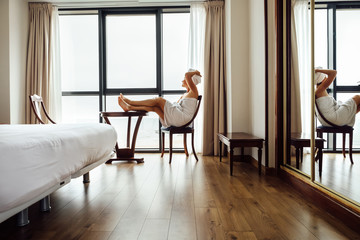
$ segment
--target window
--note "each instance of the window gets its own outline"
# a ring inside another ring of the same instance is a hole
[[[348,86],[353,86],[359,84],[357,83],[360,79],[357,75],[358,75],[360,46],[359,44],[360,40],[360,31],[358,27],[360,24],[360,9],[341,9],[336,11],[336,54],[337,72],[338,70],[337,79],[337,85]]]
[[[143,14],[127,15],[110,15],[106,16],[106,58],[107,88],[114,88],[118,89],[125,88],[156,88],[156,18],[155,14],[141,15]]]
[[[163,47],[164,51],[163,60],[163,72],[164,84],[163,88],[166,90],[181,90],[181,81],[184,77],[184,73],[187,69],[187,59],[189,32],[189,14],[185,13],[169,13],[167,14],[163,14]]]
[[[98,15],[64,15],[60,17],[60,39],[61,61],[62,91],[99,91],[99,65],[98,58],[99,60],[98,39]]]
[[[331,94],[336,100],[345,101],[355,95],[360,94],[360,88],[359,84],[360,78],[357,77],[358,62],[358,57],[360,53],[360,32],[357,27],[360,23],[360,4],[352,2],[333,2],[335,3],[323,4],[318,5],[323,9],[316,9],[315,14],[315,65],[325,67],[332,68],[337,70],[337,76],[331,87]],[[338,135],[330,134],[326,137],[328,150],[333,151],[339,150],[342,146],[342,136]],[[360,142],[356,140],[360,134],[360,115],[357,115],[354,130],[354,136],[353,149],[359,151],[360,147]]]
[[[360,137],[359,139],[360,133],[360,115],[358,114],[356,114],[356,118],[354,127],[353,138],[353,148],[360,148]],[[354,95],[354,93],[349,93],[341,92],[337,94],[337,100],[344,102],[353,97]],[[338,133],[336,139],[340,139],[336,142],[336,148],[341,149],[342,147],[342,135]],[[346,144],[346,148],[348,148],[349,141],[347,135]]]
[[[99,117],[99,111],[120,111],[116,97],[121,93],[132,99],[142,99],[162,96],[170,100],[176,100],[184,91],[181,85],[187,65],[188,55],[189,22],[190,20],[189,7],[153,8],[119,9],[82,10],[70,11],[60,10],[60,40],[62,72],[63,117],[62,122],[97,122],[102,121]],[[160,125],[158,116],[154,113],[142,119],[136,143],[136,148],[154,151],[160,151]],[[121,127],[127,125],[127,119],[115,118],[111,121],[119,133],[127,131]],[[174,143],[175,147],[183,148],[182,139],[174,137]],[[126,142],[125,135],[119,134],[119,144]],[[133,119],[132,128],[137,120]]]
[[[62,99],[62,122],[76,123],[77,122],[98,122],[99,100],[98,101],[99,89],[99,72],[98,29],[98,15],[61,15],[59,27],[60,29],[61,79],[63,96]]]

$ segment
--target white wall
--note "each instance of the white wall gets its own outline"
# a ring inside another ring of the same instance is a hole
[[[265,139],[265,49],[264,0],[227,0],[225,7],[227,24],[226,29],[227,84],[228,122],[228,130],[233,132],[240,131],[244,131]],[[275,48],[270,46],[274,46],[275,42],[273,29],[270,26],[269,34],[269,93],[269,167],[275,167],[275,71],[275,63],[272,59],[275,55]],[[245,153],[250,154],[256,159],[258,158],[257,149],[251,149]],[[274,11],[273,5],[274,0],[269,0],[269,11]],[[269,17],[269,25],[274,26],[273,15]],[[262,163],[264,165],[265,153],[263,148]]]
[[[25,123],[25,83],[26,61],[27,34],[28,24],[28,5],[25,1],[21,0],[11,0],[9,6],[10,4],[10,74],[10,115],[11,123]]]
[[[250,27],[249,42],[250,55],[249,59],[250,65],[250,72],[249,77],[250,83],[249,87],[250,97],[250,130],[249,132],[258,137],[265,139],[265,37],[264,30],[265,32],[264,15],[264,0],[251,0],[249,6],[249,11],[250,15],[249,20]],[[257,149],[252,148],[252,154],[257,160]],[[262,154],[262,162],[264,165],[265,154]]]
[[[10,83],[9,78],[10,80],[9,58],[10,54],[9,47],[9,0],[0,0],[0,60],[0,123],[10,123]]]
[[[27,38],[28,16],[27,3],[22,0],[0,0],[0,31],[1,35],[0,42],[0,113],[0,123],[11,123],[13,124],[25,122],[25,72],[26,48]]]
[[[227,68],[226,72],[227,84],[227,89],[228,131],[234,132],[238,131],[249,132],[249,65],[249,21],[248,6],[249,0],[225,0],[226,28],[226,60]]]

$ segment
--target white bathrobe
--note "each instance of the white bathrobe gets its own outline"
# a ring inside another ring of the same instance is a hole
[[[194,115],[196,110],[197,104],[197,99],[193,98],[182,98],[178,103],[176,102],[172,103],[168,101],[166,101],[164,108],[164,119],[159,118],[161,122],[164,127],[168,127],[173,126],[178,127],[183,125],[190,121]]]
[[[317,106],[319,107],[319,110],[326,119],[332,123],[338,126],[354,126],[355,121],[355,117],[357,109],[357,106],[355,102],[352,98],[343,103],[340,101],[336,101],[333,97],[329,96],[324,96],[316,99]],[[331,126],[325,122],[321,117],[316,108],[317,117],[323,126]]]

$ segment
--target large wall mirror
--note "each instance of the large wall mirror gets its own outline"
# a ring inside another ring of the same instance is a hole
[[[308,178],[316,184],[334,193],[341,198],[350,202],[360,207],[360,189],[357,184],[360,180],[360,113],[356,114],[358,110],[357,101],[352,98],[360,93],[360,1],[325,1],[291,0],[286,2],[285,12],[286,18],[285,44],[286,50],[285,78],[286,100],[286,154],[284,165]],[[346,125],[349,127],[336,127],[331,124],[339,126]],[[342,149],[345,143],[345,157]],[[350,155],[350,147],[353,151]],[[311,143],[314,148],[310,148]]]

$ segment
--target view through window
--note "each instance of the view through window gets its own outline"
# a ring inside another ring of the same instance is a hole
[[[78,11],[72,13],[68,11],[60,12],[60,33],[62,98],[63,102],[62,117],[62,123],[100,122],[99,111],[121,111],[117,103],[117,96],[121,93],[132,99],[143,99],[161,96],[171,101],[176,101],[185,90],[180,86],[186,72],[189,32],[189,8],[185,8],[174,8],[140,9],[135,11],[121,10],[97,10],[90,13]],[[153,112],[142,120],[136,143],[136,148],[160,151],[160,125],[158,116]],[[127,119],[115,118],[110,120],[119,133],[126,133]],[[183,136],[174,136],[174,148],[183,148]],[[122,143],[126,144],[125,134],[118,134],[120,147]],[[132,128],[137,120],[133,119]]]
[[[336,5],[329,4],[326,8],[320,9],[316,9],[315,14],[315,67],[320,66],[326,68],[333,68],[337,70],[337,75],[336,79],[331,87],[331,94],[336,100],[344,102],[355,95],[360,95],[360,79],[357,74],[359,61],[358,58],[360,51],[360,45],[358,44],[360,40],[360,31],[357,26],[360,24],[360,5],[344,4]],[[342,136],[338,133],[336,137],[331,134],[325,136],[327,148],[333,151],[339,150],[342,146]],[[360,148],[360,115],[357,114],[354,129],[353,148],[359,150]]]

